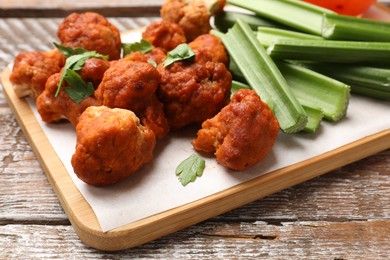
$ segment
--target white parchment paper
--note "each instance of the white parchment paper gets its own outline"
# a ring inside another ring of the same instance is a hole
[[[103,231],[107,231],[155,214],[202,198],[269,172],[316,156],[365,137],[386,130],[390,128],[390,103],[353,95],[351,99],[346,118],[336,124],[325,122],[315,134],[300,134],[288,135],[280,133],[272,150],[265,160],[254,167],[242,172],[236,172],[230,171],[217,164],[213,157],[206,158],[206,166],[203,176],[185,187],[182,186],[175,175],[175,169],[180,162],[195,152],[190,142],[196,135],[196,130],[188,130],[183,132],[171,134],[162,140],[158,140],[155,154],[155,159],[125,181],[109,187],[94,187],[86,184],[77,178],[73,171],[70,161],[75,149],[76,139],[75,131],[70,124],[44,124],[36,110],[34,102],[29,100],[30,105],[43,130],[77,187],[90,205],[95,213]],[[139,40],[140,33],[123,35],[123,42],[129,42]]]

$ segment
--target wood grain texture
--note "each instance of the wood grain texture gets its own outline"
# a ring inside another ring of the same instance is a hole
[[[390,195],[390,149],[343,167],[304,183],[272,195],[178,232],[136,248],[115,253],[102,252],[91,248],[81,242],[75,233],[32,151],[5,100],[4,93],[0,90],[0,235],[0,259],[20,258],[105,259],[120,259],[127,258],[152,259],[279,259],[388,259],[389,245]],[[23,19],[0,19],[0,70],[13,59],[14,55],[21,50],[48,49],[47,39],[55,39],[55,28],[61,19]],[[135,19],[112,19],[123,29],[130,29],[147,24],[148,18]],[[30,32],[26,41],[25,30],[31,31],[38,25],[45,30],[37,34]]]
[[[1,250],[0,257],[19,259],[29,254],[41,259],[51,259],[55,258],[68,259],[83,259],[87,257],[97,259],[190,259],[322,259],[387,259],[390,248],[390,220],[385,221],[366,221],[338,222],[308,221],[283,222],[278,225],[269,224],[262,221],[257,221],[253,223],[239,222],[227,224],[208,222],[197,225],[139,247],[128,250],[112,253],[95,250],[87,247],[80,243],[70,226],[14,225],[0,226],[0,235],[5,238],[0,241]]]
[[[67,1],[57,0],[0,0],[0,17],[8,18],[13,17],[63,17],[73,12],[80,12],[91,11],[98,12],[106,16],[124,17],[145,16],[155,16],[159,14],[159,10],[163,0],[124,1],[120,0],[109,0],[111,1],[95,0]]]

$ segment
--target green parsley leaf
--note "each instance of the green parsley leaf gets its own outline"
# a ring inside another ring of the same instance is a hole
[[[154,60],[150,59],[148,61],[149,65],[150,64],[156,68],[157,68],[158,65]]]
[[[79,103],[86,98],[90,96],[94,93],[94,88],[92,83],[90,82],[86,83],[77,72],[73,71],[74,70],[67,69],[67,71],[64,77],[65,81],[69,84],[69,87],[65,88],[65,91],[71,99],[77,103]]]
[[[98,53],[95,51],[87,51],[83,53],[70,56],[66,59],[65,65],[56,91],[55,96],[57,97],[59,93],[64,79],[68,71],[68,70],[77,71],[81,69],[85,61],[90,58],[95,58],[108,59],[108,56],[102,55]]]
[[[70,57],[70,56],[78,54],[82,54],[83,53],[88,51],[82,48],[74,48],[61,45],[54,42],[53,41],[54,46],[66,57]]]
[[[183,161],[177,166],[176,171],[176,176],[178,176],[179,180],[183,186],[186,186],[189,182],[194,182],[197,177],[201,177],[203,173],[205,166],[205,160],[201,158],[197,155],[196,154],[192,154],[192,155]]]
[[[163,63],[164,67],[168,66],[177,61],[185,60],[194,58],[195,56],[195,54],[188,44],[183,43],[183,44],[178,45],[176,48],[167,53],[167,57]]]
[[[142,40],[140,42],[128,43],[122,43],[123,53],[124,51],[124,56],[128,55],[133,52],[137,52],[138,51],[144,53],[144,54],[154,49],[151,43],[144,39],[140,39]]]

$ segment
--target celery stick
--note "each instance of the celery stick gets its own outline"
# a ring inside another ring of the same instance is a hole
[[[356,85],[365,86],[365,87],[379,90],[390,93],[390,69],[383,68],[379,68],[363,66],[356,66],[343,64],[321,63],[304,63],[303,66],[316,71],[320,73],[336,79],[346,83],[350,85]]]
[[[322,31],[322,19],[324,13],[335,13],[329,10],[302,1],[292,0],[228,0],[227,3],[233,5],[252,11],[261,17],[264,17],[301,31],[317,35],[321,35]]]
[[[376,42],[364,42],[342,41],[320,40],[305,40],[305,41],[294,39],[280,39],[277,40],[267,48],[267,53],[274,59],[280,59],[301,60],[326,62],[343,63],[383,64],[390,64],[390,43]]]
[[[278,39],[292,39],[311,40],[319,40],[323,39],[322,37],[314,35],[304,33],[281,29],[275,28],[259,27],[257,31],[257,38],[265,48],[269,46],[275,41]]]
[[[306,132],[315,133],[318,128],[319,127],[323,117],[323,113],[321,109],[320,108],[316,108],[309,105],[305,105],[305,101],[298,99],[305,111],[308,117],[308,121],[303,131]]]
[[[323,22],[322,36],[327,39],[338,40],[346,40],[367,41],[382,42],[386,42],[390,41],[390,23],[376,20],[333,14],[325,14]]]
[[[267,55],[265,50],[255,36],[249,25],[242,20],[238,19],[236,24],[221,38],[231,57],[240,69],[249,85],[254,89],[261,98],[274,112],[279,122],[282,131],[289,133],[293,133],[302,130],[307,122],[307,117],[304,110],[292,93],[285,80],[271,58]]]
[[[336,79],[350,85],[352,93],[357,93],[368,96],[382,99],[389,100],[390,94],[390,69],[382,68],[378,68],[362,66],[355,66],[340,64],[316,63],[303,64],[308,68],[316,71],[320,73]]]
[[[378,99],[390,101],[390,92],[376,89],[369,88],[362,86],[356,85],[352,85],[351,88],[352,93],[355,93],[369,97],[370,97]]]
[[[244,77],[234,60],[230,58],[229,66],[229,70],[231,73],[233,77],[233,80],[235,80],[239,82],[246,82],[245,78]],[[224,33],[213,29],[209,32],[222,40]]]
[[[318,107],[324,112],[324,118],[333,121],[337,121],[341,119],[345,116],[349,102],[350,92],[350,87],[343,83],[303,67],[278,61],[277,65],[291,88],[294,94],[299,100],[305,100],[305,105],[313,107]]]
[[[237,19],[241,19],[248,23],[248,24],[253,30],[257,30],[258,27],[268,27],[285,28],[285,26],[271,20],[264,18],[251,14],[240,13],[238,12],[225,11],[220,13],[219,13],[214,16],[214,24],[217,29],[223,32],[225,32],[234,25]]]

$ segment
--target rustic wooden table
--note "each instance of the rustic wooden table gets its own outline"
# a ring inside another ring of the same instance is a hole
[[[379,153],[268,197],[136,248],[113,253],[98,251],[80,242],[42,170],[37,159],[16,121],[5,99],[4,92],[0,90],[0,248],[0,259],[24,259],[28,258],[41,259],[46,258],[83,259],[87,258],[102,259],[141,258],[176,259],[245,259],[249,258],[282,259],[385,259],[390,256],[390,149]],[[110,21],[122,31],[143,26],[157,18],[160,1],[143,0],[140,5],[132,1],[67,1],[67,5],[61,1],[8,1],[0,0],[0,71],[13,60],[17,53],[24,50],[48,50],[50,43],[56,39],[56,28],[63,16],[74,10],[96,10],[109,16]]]

